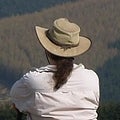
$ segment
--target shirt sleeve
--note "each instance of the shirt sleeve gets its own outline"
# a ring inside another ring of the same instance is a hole
[[[92,84],[93,86],[96,99],[96,100],[98,103],[99,105],[100,93],[100,88],[99,83],[99,79],[98,75],[94,72],[92,71],[93,76],[93,80]]]
[[[99,79],[97,75],[97,81],[98,79],[97,84],[97,89],[96,94],[96,98],[99,104],[100,96],[100,88]]]
[[[24,75],[20,80],[16,81],[14,85],[12,87],[10,92],[11,100],[20,111],[26,111],[27,109],[27,104],[25,103],[28,103],[30,98],[31,98],[32,92],[28,83],[27,81],[26,83],[26,79],[27,79]]]

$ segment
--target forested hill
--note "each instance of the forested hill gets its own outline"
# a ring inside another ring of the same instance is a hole
[[[55,5],[62,4],[67,2],[69,1],[73,2],[71,1],[77,1],[75,0],[0,0],[0,18],[12,16],[25,14],[28,13],[32,13],[38,11],[40,11],[47,8],[51,7]]]
[[[36,12],[32,14],[28,14],[20,16],[12,17],[0,20],[0,83],[5,86],[10,88],[13,83],[24,73],[28,71],[31,67],[35,67],[44,65],[47,63],[44,54],[43,48],[39,45],[34,28],[35,24],[36,25],[47,27],[51,26],[54,19],[61,17],[65,17],[78,24],[81,28],[80,35],[87,36],[92,39],[92,47],[87,53],[80,56],[80,57],[76,58],[76,62],[78,63],[82,62],[88,68],[93,68],[98,74],[100,79],[101,97],[102,101],[111,101],[120,102],[120,97],[119,93],[120,89],[120,61],[119,63],[120,57],[120,17],[119,13],[120,9],[120,0],[99,0],[101,1],[93,0],[77,0],[79,1],[66,3],[67,4],[58,5],[55,7],[43,10],[42,12]]]

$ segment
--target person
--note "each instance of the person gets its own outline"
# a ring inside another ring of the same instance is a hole
[[[73,62],[75,57],[84,53],[90,48],[91,44],[91,40],[86,37],[80,36],[80,27],[76,24],[71,22],[65,18],[57,18],[54,22],[51,28],[47,29],[36,25],[36,32],[39,41],[45,50],[45,53],[49,63],[47,66],[33,69],[26,74],[12,86],[10,94],[11,95],[11,99],[17,109],[21,112],[27,112],[27,120],[55,120],[53,119],[60,120],[97,120],[97,110],[99,106],[99,79],[97,74],[92,70],[88,69],[82,64],[77,65]]]

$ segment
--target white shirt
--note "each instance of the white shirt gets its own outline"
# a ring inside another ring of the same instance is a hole
[[[94,71],[86,69],[84,67],[82,64],[78,65],[74,64],[74,68],[66,84],[64,84],[61,88],[56,91],[53,90],[54,84],[54,82],[52,78],[53,75],[55,70],[56,70],[54,65],[49,65],[45,67],[42,67],[38,69],[35,69],[35,71],[31,71],[27,73],[19,80],[14,84],[12,88],[10,93],[12,101],[20,111],[25,112],[29,112],[32,118],[32,120],[51,120],[55,119],[62,120],[97,120],[97,115],[96,111],[99,105],[99,80],[97,75]]]

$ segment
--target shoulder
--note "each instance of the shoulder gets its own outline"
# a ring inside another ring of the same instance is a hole
[[[31,87],[29,88],[36,89],[42,89],[46,88],[47,90],[47,86],[49,89],[49,83],[51,83],[51,81],[53,74],[56,69],[55,70],[55,66],[49,65],[48,66],[37,68],[33,68],[28,72],[24,75],[23,76],[22,78],[25,84],[27,84]]]
[[[84,65],[80,65],[80,68],[79,66],[78,68],[79,65],[75,66],[77,67],[76,70],[74,70],[73,77],[71,78],[75,78],[78,83],[80,83],[80,85],[83,85],[81,86],[87,89],[90,89],[96,91],[99,89],[99,78],[97,74],[94,70],[85,68],[85,66]]]
[[[78,64],[80,65],[74,64],[74,67],[73,72],[74,70],[84,72],[88,74],[89,75],[97,76],[97,74],[94,70],[86,68],[83,64]]]
[[[89,77],[98,79],[98,75],[97,74],[94,70],[90,69],[85,69],[85,70]]]
[[[45,75],[49,73],[54,73],[52,72],[56,71],[55,66],[51,65],[49,65],[42,67],[38,68],[32,67],[34,68],[30,68],[32,69],[22,76],[26,79],[27,78],[33,78],[39,75]]]
[[[85,67],[83,64],[76,65],[75,63],[73,71],[76,76],[79,76],[79,78],[82,78],[89,81],[99,81],[98,75],[97,74],[94,70],[86,68]]]

